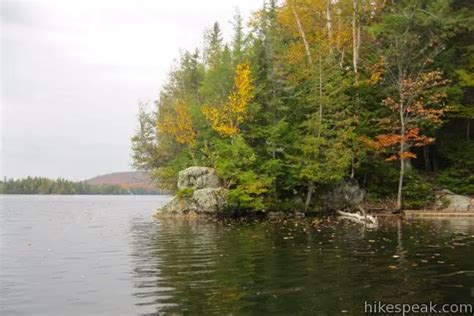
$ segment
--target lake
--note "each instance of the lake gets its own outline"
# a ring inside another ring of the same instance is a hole
[[[312,223],[314,219],[297,222],[291,221],[275,223],[256,221],[239,222],[231,221],[208,222],[201,220],[156,220],[152,216],[156,209],[170,198],[162,196],[1,196],[0,227],[0,315],[135,315],[139,314],[190,315],[230,314],[235,315],[333,315],[337,314],[360,315],[364,313],[364,301],[379,300],[388,303],[474,303],[474,220],[457,218],[440,220],[392,221],[371,229],[341,219],[329,218]]]

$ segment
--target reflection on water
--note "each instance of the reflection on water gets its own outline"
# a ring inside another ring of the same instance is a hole
[[[450,303],[461,302],[472,302],[471,289],[474,285],[474,267],[471,254],[474,249],[474,223],[457,219],[453,220],[387,223],[377,230],[366,230],[359,225],[342,221],[324,222],[315,228],[308,222],[297,224],[293,222],[277,225],[265,222],[237,223],[209,223],[193,220],[170,220],[153,223],[140,223],[132,226],[134,274],[136,290],[134,294],[143,306],[149,306],[148,312],[158,311],[173,314],[296,314],[309,314],[330,315],[343,312],[362,314],[365,300],[382,300],[386,302],[416,303],[431,301]]]
[[[130,228],[133,222],[141,221],[152,222],[151,215],[157,207],[167,201],[167,197],[153,196],[0,196],[0,315],[112,315],[120,314],[133,315],[140,312],[132,295],[133,281],[131,277],[130,244]]]
[[[461,218],[381,223],[378,229],[367,229],[358,224],[332,219],[319,222],[315,227],[310,221],[274,223],[262,222],[208,222],[200,220],[154,220],[150,215],[167,199],[160,197],[142,197],[2,196],[0,218],[0,314],[84,315],[97,314],[163,314],[167,315],[226,314],[288,314],[334,315],[344,312],[350,315],[362,315],[365,300],[380,300],[391,303],[404,302],[474,303],[474,265],[472,258],[474,247],[474,221]]]

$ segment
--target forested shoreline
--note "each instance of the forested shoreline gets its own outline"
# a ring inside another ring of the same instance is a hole
[[[217,22],[206,34],[204,49],[184,52],[172,69],[167,82],[153,106],[145,104],[140,105],[138,130],[132,141],[134,164],[137,169],[147,171],[163,189],[175,191],[179,171],[191,166],[214,167],[229,191],[229,207],[235,210],[267,211],[314,210],[321,207],[321,195],[344,181],[356,181],[367,193],[367,203],[388,205],[393,209],[430,207],[436,189],[448,189],[459,194],[474,195],[474,145],[472,141],[474,66],[473,28],[474,4],[467,0],[396,1],[372,0],[290,0],[280,3],[270,0],[245,23],[237,12],[233,22],[234,32],[231,42],[225,42]]]
[[[141,188],[137,187],[133,188],[125,188],[119,185],[92,185],[84,181],[75,182],[61,178],[54,180],[41,177],[28,177],[23,179],[5,179],[0,182],[0,194],[38,194],[81,195],[139,195],[160,194],[164,194],[157,190],[153,190],[146,188]]]

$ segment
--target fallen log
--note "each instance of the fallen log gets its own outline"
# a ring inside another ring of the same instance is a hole
[[[337,211],[337,214],[343,217],[358,223],[363,224],[370,226],[377,226],[378,222],[376,218],[375,217],[368,214],[362,215],[358,213],[352,213],[341,211]]]

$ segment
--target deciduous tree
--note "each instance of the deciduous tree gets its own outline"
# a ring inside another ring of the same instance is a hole
[[[216,107],[206,106],[208,105],[203,106],[202,110],[204,114],[211,123],[212,128],[222,136],[225,137],[234,137],[239,131],[239,127],[248,117],[248,107],[251,100],[254,87],[252,82],[250,65],[245,63],[237,65],[234,83],[234,90],[229,94],[227,102],[220,106]]]

